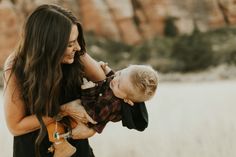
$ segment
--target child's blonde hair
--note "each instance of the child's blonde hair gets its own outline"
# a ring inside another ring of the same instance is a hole
[[[136,102],[140,102],[148,100],[152,98],[155,93],[158,83],[158,76],[157,71],[154,70],[151,66],[147,65],[131,65],[129,66],[130,70],[130,78],[131,82],[133,85],[134,89],[133,93],[129,96],[132,101]]]

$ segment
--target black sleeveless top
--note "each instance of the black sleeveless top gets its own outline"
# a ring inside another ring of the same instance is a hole
[[[35,157],[35,146],[34,144],[38,134],[38,131],[35,131],[33,132],[19,136],[15,136],[14,138],[13,149],[13,157]],[[94,157],[93,152],[90,146],[89,145],[88,139],[79,140],[75,140],[69,139],[68,140],[71,144],[77,148],[77,150],[75,154],[71,157]],[[40,146],[40,149],[41,157],[53,157],[53,154],[48,152],[48,149],[51,145],[51,143],[49,142],[47,137],[46,136]]]
[[[13,157],[35,157],[35,142],[39,132],[39,130],[36,130],[36,131],[28,133],[23,135],[17,136],[14,137],[13,146]],[[94,157],[94,155],[91,147],[90,147],[88,139],[77,140],[69,139],[68,138],[68,142],[72,144],[75,148],[76,146],[76,151],[73,155],[72,157]],[[49,141],[48,136],[47,134],[40,145],[40,153],[41,157],[53,157],[53,154],[49,152],[48,151],[49,146],[50,147],[52,143]],[[70,95],[66,96],[65,95],[63,91],[62,91],[60,99],[61,104],[80,98],[81,92],[80,88],[77,92],[72,92]]]
[[[35,157],[35,142],[39,132],[39,130],[32,132],[22,135],[18,136],[14,136],[13,147],[13,157]],[[72,157],[94,157],[94,155],[91,147],[90,147],[88,139],[77,140],[69,139],[68,138],[68,142],[72,144],[77,149],[75,153]],[[47,134],[40,145],[40,153],[41,157],[53,157],[53,154],[49,152],[48,151],[49,146],[50,147],[52,143],[49,141],[48,136]]]
[[[17,136],[14,137],[13,146],[13,157],[35,157],[35,142],[39,132],[39,130],[32,132],[23,135]],[[75,153],[72,157],[94,157],[94,155],[92,149],[89,144],[88,139],[77,140],[69,139],[68,138],[68,142],[72,144],[77,149]],[[49,152],[48,151],[49,146],[50,147],[52,143],[49,141],[48,136],[47,134],[40,145],[40,153],[41,157],[53,157],[53,154]],[[70,101],[75,100],[75,97],[73,100],[71,97]]]

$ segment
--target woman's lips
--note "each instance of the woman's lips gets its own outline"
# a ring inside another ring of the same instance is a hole
[[[74,59],[75,53],[74,53],[69,56],[70,59]]]

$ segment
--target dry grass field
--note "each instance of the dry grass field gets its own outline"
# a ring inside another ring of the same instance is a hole
[[[151,101],[147,102],[147,106],[149,114],[149,127],[143,132],[138,132],[134,130],[129,130],[121,126],[121,123],[109,123],[102,134],[96,134],[94,137],[90,138],[90,142],[97,157],[183,157],[236,157],[236,85],[236,81],[206,81],[204,82],[180,82],[170,83],[166,82],[160,84],[157,94]],[[3,111],[3,105],[1,105],[0,112],[1,123],[0,128],[0,157],[11,157],[12,149],[12,137],[8,132],[4,120]]]

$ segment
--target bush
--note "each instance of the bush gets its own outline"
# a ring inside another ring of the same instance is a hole
[[[94,34],[89,33],[84,36],[86,36],[87,50],[90,55],[95,59],[99,61],[101,60],[109,63],[110,66],[114,67],[118,65],[120,61],[124,60],[125,59],[129,59],[129,55],[126,54],[131,50],[131,46],[127,45],[123,43],[110,40],[103,38],[99,38],[94,35]]]
[[[233,64],[236,65],[236,50],[234,51],[232,51],[229,55],[228,59],[227,60],[229,64]]]
[[[131,57],[132,59],[137,61],[138,62],[144,63],[147,62],[147,61],[150,57],[151,49],[150,45],[147,43],[137,46],[134,47],[131,52]]]
[[[180,67],[176,69],[186,72],[193,70],[201,70],[206,68],[212,64],[213,54],[211,46],[211,43],[200,33],[195,33],[189,36],[184,36],[180,37],[178,41],[174,44],[172,53],[172,57],[178,61],[176,62],[179,62]]]
[[[174,37],[178,35],[178,29],[175,25],[175,22],[176,18],[172,17],[168,17],[165,19],[164,34],[165,36],[170,37]]]
[[[232,27],[227,27],[206,32],[202,33],[198,31],[194,31],[192,35],[179,36],[175,37],[171,37],[159,36],[153,39],[146,41],[140,45],[130,46],[123,43],[109,40],[103,38],[99,38],[92,34],[85,34],[86,40],[88,53],[97,60],[102,60],[108,62],[111,67],[117,69],[122,68],[130,64],[149,64],[161,72],[167,72],[178,71],[187,72],[193,70],[202,70],[211,66],[216,66],[222,64],[236,64],[236,29]]]

